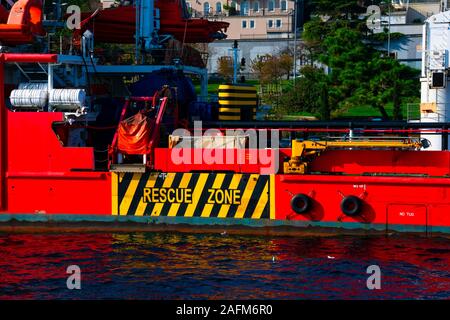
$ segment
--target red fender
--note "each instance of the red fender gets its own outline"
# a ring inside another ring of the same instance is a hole
[[[42,17],[43,15],[42,0],[20,0],[15,3],[10,12],[8,17],[7,24],[0,24],[0,42],[4,45],[17,45],[31,43],[34,36],[42,36],[46,34],[42,26]]]

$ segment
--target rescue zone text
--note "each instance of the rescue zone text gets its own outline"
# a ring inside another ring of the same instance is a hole
[[[193,190],[185,188],[143,188],[143,203],[192,203],[192,196]],[[232,204],[237,205],[241,203],[241,190],[235,189],[229,189],[225,190],[219,189],[207,189],[208,197],[207,204]]]

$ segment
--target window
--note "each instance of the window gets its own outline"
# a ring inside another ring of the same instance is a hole
[[[205,2],[203,6],[204,15],[208,15],[210,11],[210,7],[209,2]]]
[[[242,20],[242,28],[245,29],[247,28],[247,21],[246,20]]]
[[[431,87],[434,88],[445,88],[445,73],[443,72],[433,72],[432,75],[432,83]]]
[[[259,12],[259,8],[260,6],[259,1],[254,1],[253,4],[253,11],[255,12]]]
[[[249,4],[248,1],[243,1],[241,5],[241,15],[246,15],[244,16],[248,15],[249,8]]]
[[[276,22],[276,28],[281,28],[282,24],[282,23],[281,19],[277,19]]]
[[[216,5],[216,13],[221,13],[222,11],[222,4],[221,2],[217,2]]]
[[[268,2],[268,11],[273,12],[275,8],[275,1],[271,0]]]
[[[229,16],[233,16],[237,15],[237,5],[236,1],[231,1],[229,8],[228,14]]]
[[[250,20],[250,28],[253,29],[255,28],[255,20]]]
[[[273,20],[268,20],[268,28],[273,28]]]
[[[283,0],[282,2],[281,0],[281,10],[283,11],[287,11],[287,1]]]

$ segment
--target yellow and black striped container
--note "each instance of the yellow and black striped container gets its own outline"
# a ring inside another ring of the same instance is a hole
[[[231,85],[227,84],[219,86],[219,112],[218,119],[222,121],[251,121],[256,119],[256,111],[258,102],[256,86],[238,84],[240,85]]]

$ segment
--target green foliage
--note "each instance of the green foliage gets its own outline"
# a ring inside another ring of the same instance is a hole
[[[228,80],[231,80],[233,76],[234,72],[233,61],[230,57],[226,56],[223,56],[218,58],[218,72],[220,75]]]
[[[286,75],[287,79],[289,79],[291,71],[293,68],[294,60],[292,55],[288,53],[282,53],[278,58],[278,63],[281,70],[282,74]]]
[[[313,12],[319,15],[327,15],[333,18],[337,18],[346,17],[344,18],[354,17],[358,14],[365,13],[367,6],[372,5],[379,5],[384,0],[312,0]]]
[[[63,1],[68,4],[68,6],[72,5],[76,5],[80,7],[82,11],[90,11],[89,1],[83,0],[66,0],[68,1]]]
[[[330,79],[332,86],[330,90],[330,97],[338,107],[347,108],[357,104],[368,104],[378,109],[384,118],[389,118],[383,107],[392,100],[396,106],[393,110],[398,111],[402,97],[414,96],[418,95],[418,71],[401,64],[397,60],[383,56],[381,52],[375,50],[363,43],[361,34],[351,29],[341,28],[326,38],[324,42],[325,54],[320,55],[321,61],[331,68]],[[394,117],[398,119],[402,116],[397,112]],[[352,46],[344,45],[351,42]]]
[[[323,21],[319,18],[315,18],[310,21],[306,22],[304,25],[302,37],[305,42],[309,45],[319,45],[331,30],[331,26],[327,23]]]
[[[385,42],[388,40],[389,36],[390,35],[386,32],[382,32],[380,33],[372,34],[367,37],[370,40],[376,42]],[[396,32],[392,32],[391,31],[390,36],[391,41],[394,40],[400,39],[400,38],[404,37],[404,34]]]
[[[263,84],[271,84],[278,83],[282,78],[284,76],[289,79],[289,76],[293,66],[293,58],[291,54],[287,52],[283,52],[278,55],[273,55],[267,54],[262,56],[258,55],[256,58],[251,61],[250,68],[258,77],[259,81]]]
[[[304,113],[317,114],[324,118],[329,118],[330,112],[329,106],[327,78],[323,70],[310,66],[305,66],[301,71],[301,77],[297,79],[295,86],[292,86],[283,94],[277,111],[282,114],[291,113]]]
[[[352,96],[360,89],[362,84],[367,83],[368,79],[370,75],[367,69],[367,62],[372,54],[371,50],[361,42],[361,34],[352,29],[344,27],[336,30],[332,33],[324,40],[323,45],[324,52],[320,55],[319,60],[330,68],[331,70],[328,76],[332,86],[329,91],[330,97],[334,105],[338,106],[345,102],[347,98]]]
[[[379,4],[380,1],[369,2],[365,1],[333,0],[314,0],[316,17],[304,25],[303,39],[314,60],[323,64],[328,69],[326,74],[315,68],[302,73],[295,88],[288,93],[282,106],[287,113],[309,112],[319,115],[323,119],[328,119],[331,114],[340,114],[352,108],[363,105],[371,106],[385,118],[390,116],[386,111],[386,105],[393,106],[392,115],[394,119],[402,119],[401,105],[405,101],[416,99],[419,95],[418,71],[402,64],[398,61],[386,56],[380,51],[376,50],[373,46],[387,40],[387,33],[382,33],[374,35],[368,31],[364,20],[357,19],[358,14],[366,11],[366,7],[359,5],[364,4]],[[391,40],[400,39],[403,35],[398,33],[391,33]]]
[[[368,90],[366,90],[366,95],[365,100],[370,103],[375,107],[379,108],[390,102],[394,102],[393,118],[396,120],[400,120],[402,116],[400,112],[400,106],[402,98],[416,96],[419,91],[418,71],[402,64],[395,60],[390,58],[385,58],[380,55],[376,55],[370,62],[369,68],[372,72],[372,76],[369,83]]]
[[[358,1],[354,0],[314,0],[313,3],[315,7],[315,11],[319,14],[329,15],[333,17],[337,17],[346,16],[350,14],[356,14],[354,13],[364,12],[364,10],[359,4],[358,6]]]

